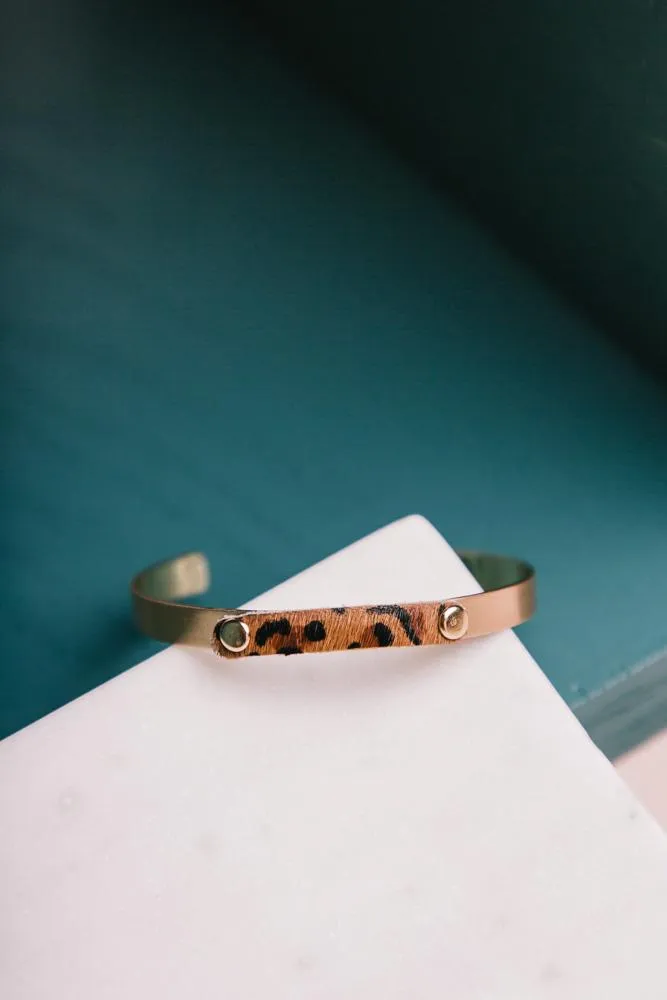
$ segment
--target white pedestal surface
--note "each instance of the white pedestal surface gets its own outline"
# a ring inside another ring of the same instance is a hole
[[[514,634],[507,633],[457,646],[221,661],[208,652],[171,647],[0,744],[0,996],[5,1000],[439,1000],[566,998],[570,1000],[663,1000],[667,993],[667,840],[591,742]],[[392,524],[250,603],[271,608],[432,599],[473,590],[469,573],[430,524],[417,516]]]

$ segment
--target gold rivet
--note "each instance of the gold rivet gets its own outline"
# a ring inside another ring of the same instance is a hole
[[[250,641],[248,625],[243,620],[230,618],[222,621],[217,626],[217,636],[221,645],[228,651],[234,653],[239,653],[246,649]]]
[[[438,624],[439,630],[443,637],[450,640],[458,640],[466,635],[468,628],[468,613],[461,605],[455,604],[451,604],[441,610]]]

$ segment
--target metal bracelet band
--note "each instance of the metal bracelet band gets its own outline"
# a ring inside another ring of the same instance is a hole
[[[135,575],[131,585],[134,613],[139,629],[158,640],[212,648],[217,655],[228,657],[329,651],[390,646],[413,646],[450,643],[512,628],[531,618],[535,608],[535,572],[528,563],[509,557],[470,552],[457,553],[485,590],[481,593],[429,602],[330,607],[312,610],[266,611],[210,608],[179,603],[181,599],[206,592],[210,581],[208,562],[204,555],[195,551],[155,565]]]

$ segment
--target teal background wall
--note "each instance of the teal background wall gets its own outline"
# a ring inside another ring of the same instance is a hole
[[[554,283],[634,352],[667,375],[667,4],[662,0],[464,0],[388,0],[319,0],[252,0],[277,35],[290,44],[297,61],[381,129],[387,140],[452,192],[521,257],[536,265]]]
[[[518,553],[536,561],[541,579],[541,613],[521,634],[560,691],[574,701],[667,643],[664,439],[667,399],[618,349],[373,135],[284,66],[275,48],[223,11],[151,12],[70,4],[59,9],[33,0],[30,19],[21,7],[11,25],[12,59],[4,64],[0,124],[1,415],[4,485],[1,502],[0,731],[8,733],[138,661],[157,647],[135,635],[128,616],[127,583],[135,569],[169,554],[201,546],[219,569],[215,598],[233,606],[393,518],[418,510],[454,543]],[[460,443],[454,463],[442,442],[453,433]],[[642,619],[627,616],[629,594]]]

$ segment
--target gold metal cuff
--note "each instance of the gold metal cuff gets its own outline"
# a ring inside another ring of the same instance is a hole
[[[481,593],[429,602],[332,607],[312,610],[266,611],[209,608],[179,603],[184,598],[206,592],[210,581],[208,561],[202,553],[193,552],[159,563],[137,574],[130,585],[136,622],[142,631],[159,640],[212,648],[217,655],[228,657],[319,652],[393,646],[414,646],[452,643],[512,628],[529,619],[535,611],[535,572],[530,564],[513,558],[474,552],[458,553],[485,591]]]

